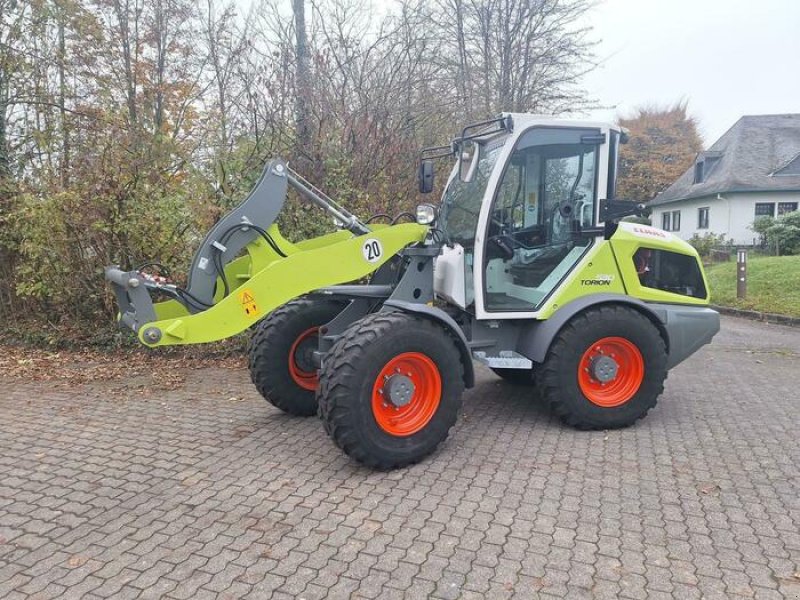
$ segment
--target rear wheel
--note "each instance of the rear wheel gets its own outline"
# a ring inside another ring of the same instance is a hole
[[[447,436],[457,417],[462,401],[464,369],[458,348],[450,335],[432,321],[403,312],[387,312],[368,315],[351,326],[327,354],[321,371],[318,395],[320,414],[326,430],[338,446],[354,459],[369,466],[382,469],[396,468],[417,462],[432,452]]]
[[[667,358],[665,343],[658,330],[649,319],[636,310],[620,306],[605,306],[588,310],[572,319],[561,331],[553,342],[540,371],[539,387],[543,397],[567,424],[584,429],[608,429],[628,426],[644,416],[656,404],[658,396],[663,392]]]
[[[317,413],[316,390],[318,383],[317,369],[312,360],[312,354],[318,347],[318,328],[330,321],[343,309],[343,304],[335,300],[302,298],[287,303],[270,314],[259,323],[248,348],[249,368],[252,381],[263,397],[276,407],[290,414],[300,416],[311,416]]]
[[[494,373],[509,383],[516,385],[534,386],[535,382],[533,377],[533,373],[532,369],[512,368],[490,368]]]

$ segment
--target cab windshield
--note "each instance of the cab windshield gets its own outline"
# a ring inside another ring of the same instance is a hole
[[[465,182],[460,179],[457,173],[453,176],[444,194],[441,207],[440,226],[450,242],[457,243],[470,253],[474,246],[479,214],[490,176],[503,146],[504,139],[481,145],[478,163],[471,181]]]

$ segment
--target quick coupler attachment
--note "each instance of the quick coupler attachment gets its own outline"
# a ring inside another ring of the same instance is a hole
[[[115,266],[105,268],[105,277],[112,285],[119,307],[119,322],[121,327],[126,327],[137,333],[143,324],[156,321],[156,315],[148,288],[153,284],[150,280],[150,276],[146,275],[135,270],[126,272]]]

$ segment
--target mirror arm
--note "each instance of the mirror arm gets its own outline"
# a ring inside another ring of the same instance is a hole
[[[423,148],[419,154],[419,160],[423,160],[427,159],[432,160],[453,156],[453,149],[451,144],[446,146],[435,146]]]

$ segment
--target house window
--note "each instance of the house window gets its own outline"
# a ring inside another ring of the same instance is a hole
[[[681,225],[681,211],[677,210],[678,211],[672,211],[672,227],[671,231],[680,231]]]
[[[709,207],[703,207],[698,209],[698,229],[709,229]]]
[[[662,213],[662,229],[665,231],[679,231],[681,222],[681,210],[676,210]]]
[[[782,176],[795,176],[800,175],[800,154],[798,154],[787,164],[774,173],[773,175]]]
[[[798,202],[779,202],[777,209],[777,215],[779,216],[788,213],[793,212],[798,210]]]
[[[704,178],[707,179],[721,159],[721,156],[706,156],[704,163]]]
[[[767,216],[771,217],[775,217],[775,203],[755,203],[755,217]]]
[[[694,163],[694,183],[703,183],[703,173],[705,164],[702,160],[698,162]]]

